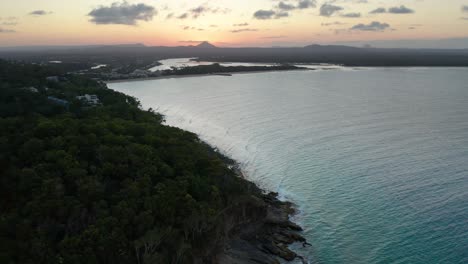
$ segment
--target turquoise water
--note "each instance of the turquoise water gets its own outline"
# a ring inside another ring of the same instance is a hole
[[[295,202],[301,211],[295,220],[305,227],[305,235],[313,246],[299,250],[313,263],[468,263],[468,69],[464,68],[383,68],[379,69],[346,69],[326,71],[275,72],[255,74],[238,74],[231,77],[213,76],[110,84],[111,88],[140,98],[143,107],[156,109],[166,115],[167,123],[198,133],[200,137],[240,162],[249,179],[270,190],[279,191],[282,196]]]

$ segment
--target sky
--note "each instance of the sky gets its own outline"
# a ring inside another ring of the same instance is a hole
[[[201,41],[208,41],[216,45],[229,47],[250,46],[300,46],[316,43],[322,44],[341,43],[394,43],[388,45],[396,45],[410,41],[422,44],[435,40],[444,43],[441,39],[464,39],[468,49],[468,0],[260,0],[129,0],[125,1],[107,0],[2,0],[0,4],[0,46],[62,45],[116,44],[139,43],[150,45],[166,45],[170,46],[195,44]]]

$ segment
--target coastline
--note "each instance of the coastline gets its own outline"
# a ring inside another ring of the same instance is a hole
[[[24,65],[0,62],[0,70],[13,73],[6,80],[0,99],[10,108],[2,114],[8,121],[5,125],[15,124],[16,130],[10,129],[1,135],[12,144],[2,150],[0,154],[11,159],[5,160],[11,169],[5,173],[6,186],[2,198],[6,201],[14,201],[14,206],[4,206],[4,215],[11,225],[3,221],[0,236],[9,246],[1,249],[6,263],[62,262],[125,263],[194,263],[279,264],[279,258],[287,260],[302,258],[286,247],[291,243],[306,241],[300,234],[301,228],[288,219],[295,212],[292,203],[280,202],[274,193],[267,194],[243,176],[235,162],[204,142],[194,133],[164,124],[164,117],[156,112],[143,110],[137,99],[111,89],[96,81],[72,77],[49,88],[41,87],[40,91],[21,88],[22,80],[35,84],[47,79],[47,71],[33,71]],[[75,107],[68,107],[70,102],[85,93],[98,94],[103,102],[94,108],[78,101]],[[38,157],[52,155],[45,166],[43,158],[29,158],[22,154],[29,151],[24,142],[50,147],[33,148]],[[49,98],[58,93],[63,94],[60,105]],[[22,188],[16,185],[18,180],[27,178],[27,182]],[[86,154],[77,150],[85,144]],[[23,111],[28,104],[29,112]],[[24,170],[25,166],[36,169]],[[28,174],[17,174],[21,170]],[[64,137],[74,139],[63,141]]]
[[[280,200],[278,193],[263,189],[248,178],[240,166],[239,162],[231,158],[217,147],[202,140],[201,143],[206,145],[214,154],[220,157],[226,167],[233,171],[236,176],[242,180],[249,190],[249,195],[244,197],[240,196],[238,202],[225,209],[218,215],[225,237],[218,239],[218,244],[212,253],[210,263],[217,264],[275,264],[288,263],[292,261],[298,261],[303,264],[308,264],[310,260],[289,248],[292,244],[298,243],[305,247],[312,246],[303,235],[303,228],[291,220],[294,216],[298,214],[297,205],[290,201]]]
[[[214,145],[202,140],[201,142],[222,159],[226,167],[233,171],[235,175],[243,180],[250,190],[250,197],[239,197],[241,201],[223,211],[218,217],[226,236],[218,239],[217,246],[210,255],[211,261],[208,263],[237,264],[278,264],[295,260],[305,264],[309,262],[306,257],[299,255],[288,247],[295,243],[300,243],[303,247],[311,246],[302,235],[303,228],[291,220],[293,216],[297,214],[296,205],[289,201],[283,201],[278,198],[278,193],[263,189],[249,179],[242,170],[238,162],[227,155]],[[269,72],[274,71],[248,71],[217,74],[174,75],[149,78],[135,79],[112,81],[107,83],[133,82],[150,80],[188,78],[206,76],[226,76],[226,74],[249,74]],[[286,71],[309,70],[313,69],[295,69]],[[278,72],[286,70],[276,70],[273,72]]]
[[[108,84],[116,83],[131,82],[135,82],[153,80],[172,79],[185,78],[202,77],[211,76],[230,77],[234,75],[245,74],[265,73],[268,72],[276,72],[299,71],[312,71],[315,69],[302,68],[298,69],[278,70],[269,70],[253,71],[231,72],[216,73],[206,74],[200,74],[178,75],[169,75],[153,77],[141,78],[118,79],[114,80],[107,80],[102,82]]]
[[[294,243],[302,243],[303,247],[311,246],[301,234],[303,230],[300,226],[290,220],[290,217],[296,213],[295,205],[293,203],[280,201],[277,197],[278,193],[263,194],[257,199],[256,204],[252,204],[251,211],[243,209],[234,209],[234,216],[244,216],[253,217],[246,221],[241,221],[230,230],[230,235],[223,245],[216,257],[217,263],[230,264],[252,264],[256,263],[273,264],[280,264],[280,260],[285,261],[291,261],[298,260],[305,264],[309,262],[307,259],[293,251],[288,247]],[[254,214],[261,214],[256,218]],[[227,220],[230,220],[228,216]]]
[[[216,148],[205,143],[214,151],[223,157],[226,165],[234,171],[236,175],[246,181],[251,187],[253,193],[252,198],[240,203],[224,212],[222,216],[224,224],[232,223],[228,232],[229,236],[222,243],[216,254],[214,263],[231,264],[277,264],[298,260],[304,264],[309,263],[309,260],[290,249],[289,246],[295,243],[301,243],[303,247],[312,246],[302,235],[303,228],[290,219],[298,213],[295,204],[289,201],[281,201],[278,197],[278,193],[273,192],[269,192],[259,187],[247,178],[236,161],[218,152]]]

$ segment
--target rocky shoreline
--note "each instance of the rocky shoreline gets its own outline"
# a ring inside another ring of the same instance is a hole
[[[302,236],[303,228],[290,220],[291,216],[295,215],[297,211],[294,203],[280,200],[277,192],[265,192],[245,176],[238,162],[219,152],[217,148],[204,142],[209,149],[222,160],[229,169],[242,180],[248,190],[247,195],[237,196],[232,204],[217,216],[219,225],[212,230],[217,233],[217,238],[210,253],[197,259],[196,264],[208,263],[215,264],[278,264],[296,260],[303,264],[309,264],[309,259],[291,250],[289,246],[297,242],[304,247],[313,246]]]
[[[224,246],[216,258],[218,263],[229,264],[280,264],[280,260],[291,261],[298,259],[304,263],[308,263],[307,259],[301,256],[289,249],[289,245],[297,242],[302,243],[304,247],[310,245],[301,234],[303,230],[300,226],[290,221],[290,216],[296,213],[294,206],[291,202],[285,202],[278,200],[278,193],[268,193],[257,196],[249,201],[247,206],[243,205],[233,209],[231,216],[236,215],[240,216],[239,222],[230,230],[228,239],[224,242]],[[225,219],[229,221],[233,219]]]

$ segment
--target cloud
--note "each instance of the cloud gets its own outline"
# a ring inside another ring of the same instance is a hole
[[[273,17],[276,13],[275,11],[271,10],[259,10],[255,12],[253,16],[254,16],[254,18],[262,20],[265,20],[273,18]]]
[[[9,29],[5,29],[0,27],[0,33],[14,33],[17,31]]]
[[[49,12],[44,10],[35,10],[31,12],[30,11],[29,15],[38,16],[42,16],[47,15],[52,13],[53,12]]]
[[[229,32],[234,33],[250,32],[254,32],[258,31],[258,29],[248,28],[244,28],[242,29],[232,30]]]
[[[11,16],[9,17],[1,18],[0,16],[0,21],[4,20],[4,21],[0,23],[0,25],[11,26],[15,26],[19,24],[18,19],[19,18]]]
[[[316,0],[285,0],[281,1],[270,9],[261,9],[255,12],[253,16],[257,19],[264,20],[271,19],[275,18],[278,19],[286,17],[289,17],[292,12],[310,8],[316,7]],[[273,0],[278,1],[280,0]]]
[[[286,2],[286,3],[282,1],[278,4],[277,8],[280,10],[285,11],[290,11],[298,9],[306,9],[316,7],[316,1],[314,0],[298,0],[296,5],[292,3],[291,4]]]
[[[376,9],[369,12],[371,14],[380,14],[384,13],[399,14],[408,14],[415,13],[415,11],[403,5],[402,5],[398,7],[392,7],[387,10],[386,8],[381,7]]]
[[[278,4],[278,8],[281,10],[290,11],[290,10],[294,10],[296,8],[295,6],[291,4],[287,4],[283,2],[281,2]]]
[[[289,13],[284,11],[276,12],[272,10],[259,10],[254,13],[253,17],[260,20],[264,20],[273,19],[273,18],[278,19],[286,17],[289,17]]]
[[[378,14],[385,13],[387,12],[386,8],[381,7],[379,8],[378,8],[369,12],[371,14]]]
[[[277,14],[276,12],[275,18],[278,18],[289,17],[289,13],[287,12],[278,12]]]
[[[357,18],[361,17],[361,13],[345,13],[347,14],[342,14],[341,17],[350,18]]]
[[[1,23],[2,25],[9,26],[14,26],[18,25],[18,22],[14,21],[10,21],[12,22],[5,22]]]
[[[180,19],[184,19],[188,18],[189,14],[188,13],[184,13],[180,15],[176,18]]]
[[[97,24],[115,24],[132,25],[136,25],[138,21],[148,21],[152,20],[155,15],[157,15],[157,11],[154,7],[147,5],[143,3],[135,4],[130,4],[125,1],[121,3],[115,2],[108,6],[101,6],[93,10],[87,15],[91,17],[90,22]]]
[[[18,20],[18,17],[10,16],[11,17],[6,17],[5,20],[12,21]]]
[[[412,30],[419,29],[417,28],[424,26],[421,24],[409,24],[408,27],[408,29]]]
[[[370,3],[366,0],[330,0],[327,2],[332,3],[337,3],[339,2],[353,4],[365,4]]]
[[[326,23],[322,23],[321,26],[325,26],[325,27],[329,26],[340,25],[345,25],[346,23],[335,21],[337,22]]]
[[[209,8],[208,8],[204,6],[198,6],[198,7],[191,9],[190,12],[192,14],[193,18],[197,18],[205,13],[210,11]]]
[[[230,9],[225,8],[211,7],[206,4],[205,4],[198,6],[191,9],[186,12],[181,14],[182,15],[177,16],[178,19],[185,19],[189,17],[190,16],[194,19],[200,18],[199,17],[209,13],[214,14],[221,13],[225,14],[231,11]]]
[[[298,6],[296,6],[300,9],[304,9],[316,7],[316,1],[314,0],[302,0],[304,1],[299,1]]]
[[[320,15],[323,16],[328,17],[332,16],[335,12],[343,10],[343,7],[337,6],[330,4],[326,3],[328,4],[323,4],[320,8]]]
[[[182,26],[182,29],[185,30],[192,30],[203,31],[206,29],[193,27],[187,26]]]
[[[463,5],[465,6],[462,6],[461,10],[462,8],[462,12],[468,12],[468,6],[467,5]]]
[[[233,24],[233,26],[238,27],[248,26],[250,24],[246,23],[240,23],[238,24]]]
[[[276,39],[287,38],[287,36],[283,35],[280,35],[276,36],[269,36],[263,37],[260,39]]]
[[[358,24],[352,27],[350,30],[365,31],[383,31],[389,28],[390,26],[390,25],[386,23],[376,22],[378,21],[374,21],[369,24]]]
[[[414,13],[414,10],[411,9],[406,7],[403,5],[399,6],[401,7],[395,7],[389,8],[388,13],[397,14],[407,14]]]

